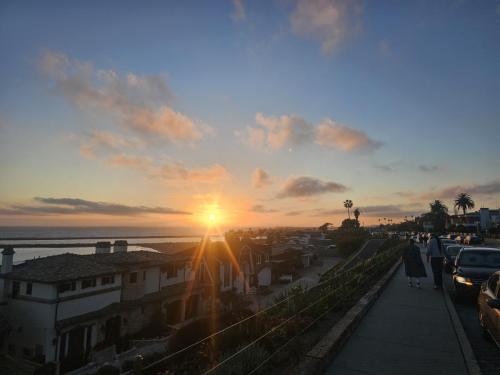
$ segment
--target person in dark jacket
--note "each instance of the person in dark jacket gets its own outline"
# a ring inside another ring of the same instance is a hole
[[[416,278],[416,284],[417,288],[421,288],[420,278],[427,276],[424,264],[421,257],[420,249],[415,243],[413,239],[410,239],[409,246],[404,249],[403,254],[403,260],[405,267],[405,273],[408,278],[408,286],[413,288],[412,278]]]

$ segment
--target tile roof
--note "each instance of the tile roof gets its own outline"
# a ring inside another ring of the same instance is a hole
[[[137,265],[142,266],[162,265],[174,261],[185,261],[191,258],[184,256],[173,256],[156,252],[144,251],[134,251],[132,252],[127,252],[100,254],[80,255],[69,253],[51,256],[29,260],[13,267],[13,271],[0,276],[4,278],[35,281],[47,283],[51,283],[74,280],[121,272],[126,271],[128,267]]]
[[[73,280],[81,278],[90,277],[121,272],[118,267],[97,262],[88,257],[75,254],[67,253],[65,254],[55,255],[26,261],[23,263],[14,266],[12,271],[1,276],[6,278],[13,279],[36,281],[50,283]]]

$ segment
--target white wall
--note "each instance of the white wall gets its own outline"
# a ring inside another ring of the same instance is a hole
[[[6,308],[7,316],[9,323],[13,328],[6,340],[6,344],[11,343],[16,346],[16,352],[17,356],[22,356],[22,348],[29,348],[34,350],[35,345],[42,345],[44,353],[47,361],[53,360],[55,355],[56,346],[52,344],[52,340],[56,337],[54,326],[55,304],[43,303],[19,299],[13,299],[9,298]]]
[[[80,315],[101,309],[115,302],[120,302],[121,292],[120,290],[114,290],[112,291],[104,292],[86,297],[78,298],[66,301],[60,302],[58,309],[57,320],[61,320]]]
[[[160,272],[160,267],[156,267],[152,268],[148,268],[146,271],[146,278],[144,288],[144,293],[147,294],[155,292],[159,291]]]

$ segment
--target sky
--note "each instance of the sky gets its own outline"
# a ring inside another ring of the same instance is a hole
[[[460,192],[469,192],[478,207],[499,207],[500,194],[500,1],[443,1],[279,0],[261,1],[230,0],[224,1],[105,1],[1,1],[0,10],[0,225],[56,225],[204,226],[211,220],[222,226],[318,226],[327,221],[337,225],[348,215],[342,201],[350,198],[361,211],[360,221],[367,226],[387,217],[397,221],[426,212],[429,202],[441,198],[453,212],[453,198]]]

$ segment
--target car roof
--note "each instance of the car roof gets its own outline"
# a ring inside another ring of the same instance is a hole
[[[500,248],[481,247],[465,247],[461,250],[464,251],[487,251],[496,252],[500,252]]]

